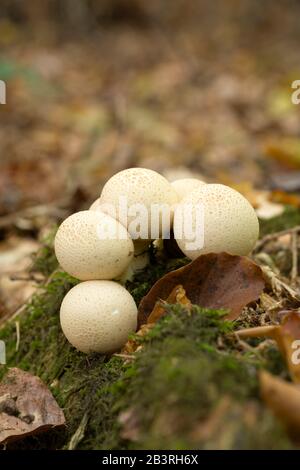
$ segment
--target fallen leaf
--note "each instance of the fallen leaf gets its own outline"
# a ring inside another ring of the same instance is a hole
[[[260,297],[260,305],[263,310],[271,317],[275,316],[277,312],[281,309],[282,309],[282,301],[275,300],[275,299],[268,294],[266,293],[264,291]]]
[[[282,317],[282,321],[281,325],[270,325],[240,330],[236,332],[240,338],[253,337],[266,337],[274,339],[277,343],[280,350],[286,360],[292,380],[296,383],[300,383],[300,363],[298,364],[294,359],[295,351],[294,342],[300,340],[300,313],[297,311],[288,311],[286,312],[280,312]]]
[[[142,325],[136,334],[136,336],[142,337],[146,335],[152,328],[157,321],[165,314],[165,304],[180,304],[189,310],[192,305],[190,301],[186,296],[185,290],[180,284],[173,289],[168,297],[165,302],[159,301],[156,302],[153,309],[148,318],[147,323]],[[128,340],[121,352],[123,354],[130,355],[137,351],[141,346],[138,340],[134,336],[134,338]]]
[[[292,137],[280,137],[280,138],[273,139],[266,143],[265,147],[265,151],[266,155],[278,161],[284,165],[291,168],[299,168],[300,164],[300,139]]]
[[[300,197],[298,194],[288,193],[284,192],[286,191],[279,190],[275,190],[270,193],[270,201],[274,201],[273,202],[275,206],[280,205],[290,205],[299,208],[300,206]]]
[[[141,348],[141,346],[136,336],[140,337],[144,337],[153,327],[154,324],[143,324],[132,339],[129,339],[122,349],[121,352],[122,355],[130,355],[136,352]]]
[[[157,281],[149,292],[142,300],[139,307],[138,321],[140,325],[145,324],[154,308],[155,304],[159,299],[166,300],[172,291],[176,286],[181,285],[186,292],[186,296],[192,303],[202,307],[220,309],[226,309],[231,310],[227,318],[231,320],[237,319],[243,308],[250,303],[258,299],[264,288],[265,284],[262,272],[259,266],[246,257],[231,255],[227,253],[221,253],[217,254],[211,253],[199,257],[194,261],[183,267],[167,274]]]
[[[300,439],[300,388],[297,386],[272,375],[266,371],[261,371],[259,376],[260,380],[260,385],[261,395],[266,404],[273,412],[284,424],[293,437]]]
[[[192,304],[191,304],[190,300],[186,297],[186,293],[182,285],[177,285],[171,292],[171,293],[166,300],[166,303],[171,304],[180,304],[190,310]],[[155,305],[147,320],[148,324],[156,323],[165,313],[165,307],[159,300]]]
[[[60,408],[48,389],[39,378],[17,368],[11,368],[0,384],[0,443],[2,444],[50,430],[51,428],[65,425],[65,418],[63,412]]]

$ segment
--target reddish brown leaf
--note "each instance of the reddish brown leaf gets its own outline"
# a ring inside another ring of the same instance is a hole
[[[300,438],[300,390],[298,386],[291,383],[286,382],[280,378],[276,377],[265,371],[261,371],[260,376],[260,386],[262,399],[264,400],[267,405],[273,412],[285,425],[293,437],[295,437],[298,441]]]
[[[275,190],[271,193],[270,198],[270,200],[276,203],[279,203],[285,205],[289,205],[300,208],[300,197],[296,194],[290,194],[280,190]]]
[[[124,346],[121,351],[121,354],[126,355],[130,355],[134,353],[141,348],[141,346],[138,340],[134,336],[134,338],[128,340]],[[154,324],[143,324],[137,332],[136,335],[140,337],[144,337],[152,328]]]
[[[166,303],[175,304],[180,304],[190,310],[192,304],[188,298],[187,299],[186,293],[182,285],[177,285],[171,292],[167,299],[166,298]],[[156,323],[165,313],[165,308],[161,301],[157,301],[155,305],[147,320],[147,323],[150,324]]]
[[[142,325],[136,334],[138,336],[142,337],[146,335],[151,329],[154,325],[165,313],[165,308],[164,304],[159,300],[154,306],[154,307],[148,318],[147,323]],[[181,285],[177,285],[172,291],[168,297],[165,303],[179,303],[189,310],[191,308],[191,304],[190,300],[186,296],[185,291]],[[133,339],[129,339],[122,350],[122,354],[132,354],[142,347],[134,337]]]
[[[192,303],[203,307],[219,309],[226,309],[230,310],[228,318],[232,320],[236,319],[240,314],[244,306],[258,299],[265,285],[262,272],[259,266],[246,257],[236,256],[225,253],[216,254],[212,253],[206,255],[202,255],[186,266],[171,272],[167,274],[158,281],[155,284],[149,292],[142,300],[139,307],[139,325],[146,323],[149,316],[158,300],[166,300],[174,288],[179,285],[183,286],[187,297]]]
[[[65,418],[63,412],[58,405],[48,389],[40,379],[26,372],[16,368],[11,368],[0,384],[0,444],[7,443],[30,435],[34,435],[48,430],[57,426],[61,426],[65,424]]]
[[[281,352],[285,357],[291,377],[295,383],[300,383],[300,365],[299,361],[295,360],[295,356],[297,353],[295,346],[295,342],[300,340],[300,313],[297,311],[280,312],[284,314],[281,325],[276,325],[264,326],[240,330],[237,333],[240,338],[253,337],[268,337],[273,339],[276,341]]]

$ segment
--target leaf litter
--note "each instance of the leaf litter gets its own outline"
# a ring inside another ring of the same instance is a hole
[[[222,44],[211,39],[208,33],[209,24],[168,36],[167,29],[161,32],[115,26],[113,33],[105,28],[95,49],[94,37],[75,42],[72,48],[63,42],[43,48],[43,30],[36,44],[24,37],[24,31],[8,20],[11,35],[1,35],[7,59],[0,62],[1,71],[9,71],[11,82],[10,91],[14,106],[7,106],[1,133],[0,212],[0,233],[5,239],[10,228],[34,239],[48,221],[57,222],[69,211],[87,207],[87,199],[98,197],[100,183],[112,172],[134,165],[145,166],[164,171],[173,171],[184,164],[193,174],[202,172],[208,181],[222,179],[222,175],[233,175],[232,185],[237,184],[266,220],[282,213],[286,204],[299,207],[299,197],[288,193],[299,190],[297,181],[291,186],[281,180],[282,171],[290,167],[299,167],[299,114],[291,104],[288,71],[293,69],[299,55],[292,53],[298,23],[293,23],[290,9],[278,10],[275,4],[269,8],[270,28],[264,32],[258,51],[255,24],[253,41],[249,30],[243,31],[246,46],[237,42],[228,60],[224,50],[227,44],[232,49],[231,9],[227,6],[225,16],[212,15],[223,38]],[[284,275],[277,258],[284,257],[284,268],[289,254],[282,240],[266,242],[257,253],[266,257],[256,261],[261,265],[267,288],[253,310],[243,302],[255,302],[260,297],[243,288],[244,301],[237,302],[225,295],[220,301],[238,321],[246,319],[246,323],[272,326],[282,308],[298,308],[300,300],[296,276]],[[147,300],[147,318],[156,322],[167,313],[163,302],[178,303],[185,298],[210,306],[218,302],[217,293],[222,294],[221,278],[217,276],[218,287],[209,300],[209,285],[197,296],[187,285],[176,277],[158,289],[162,301]],[[275,44],[279,33],[281,48],[289,51],[283,60],[278,48],[273,51],[271,76],[268,68],[270,37]],[[3,315],[14,310],[6,301],[13,289],[11,282],[3,300]],[[88,190],[87,195],[73,206],[70,201],[78,189]],[[266,175],[271,175],[276,184],[272,193],[266,186]],[[211,65],[211,47],[223,58]],[[274,66],[288,84],[278,86]],[[56,201],[56,196],[67,189],[67,202]],[[34,90],[44,90],[43,107]],[[146,334],[154,323],[145,323],[140,330]],[[230,73],[223,69],[225,60],[230,62]],[[252,290],[260,290],[259,275]],[[69,85],[58,91],[57,82]],[[120,54],[122,44],[126,44],[126,54]],[[38,215],[30,213],[37,207],[42,209]],[[290,171],[287,175],[288,184],[294,173]],[[274,265],[264,264],[268,255],[270,260]],[[199,119],[199,108],[205,119]],[[48,208],[53,203],[62,207]],[[247,20],[252,21],[252,15],[247,15]],[[272,12],[279,22],[273,21]],[[8,38],[17,37],[17,42]]]
[[[169,295],[177,285],[182,285],[185,290],[187,297],[191,303],[205,308],[224,309],[229,311],[227,318],[231,320],[238,318],[245,306],[257,300],[265,287],[265,283],[262,271],[260,267],[248,258],[240,256],[236,256],[226,253],[212,254],[202,255],[186,266],[178,269],[167,274],[155,283],[148,293],[142,300],[139,307],[138,319],[140,325],[144,324],[147,320],[153,309],[157,299],[166,300]]]
[[[37,377],[17,368],[11,368],[0,383],[0,444],[6,444],[19,439],[48,431],[53,428],[60,427],[65,425],[65,419],[64,414],[44,383]]]

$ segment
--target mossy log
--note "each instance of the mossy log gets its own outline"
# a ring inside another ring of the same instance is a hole
[[[145,337],[138,337],[142,348],[132,357],[93,355],[86,356],[70,346],[62,333],[59,322],[59,310],[62,299],[68,290],[78,282],[57,268],[45,284],[25,307],[20,315],[8,321],[0,330],[0,339],[5,341],[7,350],[7,365],[0,368],[0,376],[4,375],[7,367],[18,367],[40,377],[48,386],[65,413],[67,425],[65,429],[26,439],[10,445],[9,448],[42,449],[218,449],[286,449],[292,447],[288,435],[261,400],[259,390],[258,373],[261,367],[287,378],[286,368],[276,346],[270,344],[258,353],[255,349],[242,349],[234,334],[237,324],[223,320],[224,312],[204,309],[195,306],[190,313],[180,305],[168,305],[166,314]],[[138,302],[158,278],[167,271],[187,263],[184,259],[160,263],[152,259],[151,265],[132,282],[128,283],[127,287]],[[55,267],[52,249],[46,246],[37,262],[37,266],[49,266],[49,271]]]

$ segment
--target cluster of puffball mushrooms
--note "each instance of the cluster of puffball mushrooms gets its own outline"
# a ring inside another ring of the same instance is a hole
[[[110,353],[119,350],[126,342],[130,334],[137,330],[137,307],[133,298],[124,286],[125,282],[131,275],[147,265],[147,249],[153,240],[148,229],[151,224],[151,205],[163,204],[176,209],[171,211],[173,227],[182,223],[182,218],[177,218],[177,208],[187,204],[191,209],[191,224],[193,224],[197,205],[202,204],[203,208],[204,234],[204,246],[192,248],[183,235],[176,240],[181,251],[192,260],[205,253],[225,251],[237,255],[248,255],[252,250],[258,238],[259,226],[256,214],[252,206],[240,193],[229,187],[219,184],[207,184],[195,178],[181,179],[171,182],[153,170],[140,168],[130,168],[117,173],[107,181],[103,188],[100,198],[95,201],[89,209],[72,214],[60,226],[55,237],[55,253],[60,264],[65,271],[82,282],[71,289],[63,300],[60,311],[61,327],[68,341],[76,348],[85,353],[97,352],[102,353]],[[124,220],[109,209],[118,206],[121,197],[126,198],[128,208],[139,203],[148,210],[147,219],[140,221],[140,225],[147,224],[147,238],[138,237],[131,230],[132,214]],[[98,237],[102,230],[111,233],[118,233],[119,237]],[[162,229],[158,238],[165,238]]]

